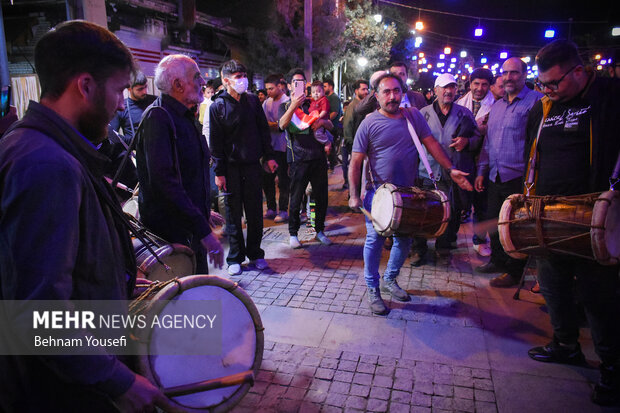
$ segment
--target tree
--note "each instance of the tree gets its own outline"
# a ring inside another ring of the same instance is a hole
[[[343,36],[348,40],[344,54],[335,63],[346,63],[346,70],[343,76],[343,80],[348,83],[353,83],[356,79],[363,78],[368,79],[373,72],[381,68],[385,68],[390,56],[391,47],[397,33],[395,23],[387,24],[375,21],[373,8],[370,0],[349,0],[345,11],[347,26]],[[366,65],[360,66],[357,60],[363,56],[367,61]]]
[[[269,15],[270,24],[268,28],[251,27],[247,28],[248,46],[248,63],[255,71],[265,73],[280,73],[285,72],[294,67],[303,67],[303,61],[305,42],[303,22],[303,0],[276,0]],[[341,55],[345,49],[346,41],[342,36],[346,21],[345,16],[340,16],[331,9],[331,2],[324,2],[313,9],[313,42],[312,55],[315,76],[323,74],[331,68],[335,57]]]

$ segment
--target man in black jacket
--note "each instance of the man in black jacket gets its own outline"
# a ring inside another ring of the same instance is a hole
[[[620,113],[620,80],[597,77],[585,68],[575,45],[569,41],[557,40],[542,48],[535,59],[539,69],[538,86],[546,96],[533,106],[529,114],[525,150],[528,172],[533,166],[537,179],[526,179],[526,185],[539,196],[568,196],[604,191],[609,188],[609,179],[620,151],[616,123]],[[580,323],[574,293],[578,293],[585,310],[596,352],[602,362],[600,366],[601,376],[591,396],[593,402],[603,405],[612,405],[620,401],[620,282],[618,277],[619,265],[604,266],[592,261],[572,256],[552,254],[537,259],[538,277],[541,291],[546,301],[553,331],[553,340],[547,345],[529,349],[529,356],[536,361],[572,364],[583,364],[585,359],[578,342]],[[535,163],[528,161],[533,153],[537,154]],[[609,234],[610,239],[617,243],[617,235]]]
[[[248,86],[247,69],[241,64],[233,59],[223,64],[221,71],[222,82],[226,90],[219,94],[209,109],[210,123],[209,147],[211,148],[216,176],[215,182],[225,198],[226,212],[226,229],[229,239],[230,250],[226,259],[230,276],[242,273],[241,265],[247,256],[254,267],[262,271],[268,267],[261,246],[263,224],[262,209],[262,182],[261,158],[267,171],[274,173],[278,166],[274,160],[268,123],[259,100],[255,95],[246,92]],[[241,221],[244,210],[247,226],[247,244],[244,240]]]
[[[198,274],[208,273],[207,257],[217,267],[222,267],[223,253],[219,240],[212,232],[209,224],[210,208],[209,150],[203,137],[196,127],[193,108],[203,100],[202,87],[205,83],[194,60],[184,55],[168,55],[158,65],[155,72],[155,84],[163,94],[144,112],[142,128],[137,137],[136,156],[140,186],[139,206],[142,222],[152,231],[167,241],[189,246],[195,253]]]
[[[288,144],[291,148],[292,161],[290,167],[291,189],[291,197],[289,205],[289,242],[291,247],[295,249],[303,247],[297,236],[300,225],[300,211],[303,196],[309,182],[312,186],[312,195],[316,203],[316,213],[315,228],[317,233],[316,237],[323,245],[332,245],[331,240],[323,233],[328,201],[328,191],[327,162],[324,145],[315,138],[314,131],[320,127],[324,127],[331,130],[333,126],[330,120],[318,118],[309,126],[300,120],[309,113],[309,102],[303,93],[295,95],[294,83],[301,82],[305,85],[306,81],[303,69],[297,68],[291,70],[288,76],[289,86],[292,93],[290,102],[283,103],[280,107],[280,116],[279,125],[282,130],[286,130],[288,135]]]
[[[40,104],[32,101],[24,118],[13,125],[0,142],[0,300],[32,300],[54,300],[61,308],[74,309],[72,300],[128,300],[135,284],[136,270],[135,258],[127,230],[118,219],[123,214],[102,174],[108,159],[94,148],[105,139],[108,123],[116,111],[123,109],[123,90],[127,86],[132,65],[132,54],[112,33],[97,25],[82,21],[72,21],[61,24],[41,38],[35,47],[35,65],[42,89]],[[0,412],[54,412],[87,411],[92,412],[147,411],[166,404],[166,398],[145,378],[135,374],[116,357],[99,349],[91,356],[69,355],[69,351],[61,356],[0,356]],[[22,340],[3,327],[0,331],[0,344],[12,342],[23,352],[30,344]],[[22,311],[10,318],[19,326],[32,324],[32,312]]]

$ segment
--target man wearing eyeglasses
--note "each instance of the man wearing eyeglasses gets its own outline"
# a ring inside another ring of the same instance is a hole
[[[524,86],[527,75],[527,66],[520,58],[512,57],[505,61],[502,67],[505,96],[494,103],[489,113],[487,135],[483,145],[478,164],[478,171],[475,181],[475,188],[479,193],[485,189],[484,180],[488,175],[487,210],[487,219],[497,219],[503,202],[509,195],[521,192],[525,163],[522,156],[526,137],[526,128],[529,111],[543,95]],[[497,232],[490,234],[491,254],[489,262],[476,268],[479,273],[505,273],[490,280],[490,286],[500,288],[507,288],[517,284],[522,274],[525,262],[509,257],[504,251],[499,240],[499,236]]]
[[[537,150],[536,179],[532,188],[537,195],[575,195],[604,191],[609,188],[609,182],[620,148],[616,125],[620,114],[620,79],[597,78],[593,72],[585,68],[575,45],[567,40],[557,40],[542,48],[535,59],[539,69],[538,87],[547,95],[531,109],[527,131],[528,142],[525,149],[526,160]],[[591,396],[593,402],[603,405],[614,405],[620,400],[620,303],[618,266],[603,266],[593,261],[569,256],[551,255],[537,260],[538,277],[543,295],[546,301],[553,330],[553,340],[547,345],[529,349],[529,356],[536,361],[570,364],[585,364],[585,358],[579,346],[579,320],[574,293],[578,294],[585,310],[596,352],[601,360],[601,377]],[[537,145],[534,143],[541,127]]]

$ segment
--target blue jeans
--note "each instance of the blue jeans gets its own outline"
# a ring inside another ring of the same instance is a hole
[[[618,292],[620,285],[618,277],[619,266],[603,266],[588,260],[570,257],[552,256],[537,259],[538,277],[542,294],[546,301],[555,340],[565,344],[576,344],[579,336],[579,320],[576,302],[576,295],[583,305],[590,329],[596,353],[604,363],[613,364],[620,361],[620,299]]]
[[[375,288],[379,287],[379,265],[383,248],[385,237],[379,235],[374,229],[371,221],[366,217],[366,227],[367,233],[363,251],[364,263],[364,276],[366,283],[369,288]],[[389,281],[394,280],[398,275],[402,266],[407,258],[411,244],[411,238],[396,236],[393,237],[393,245],[390,251],[390,255],[384,275],[384,280]],[[364,207],[367,211],[371,211],[372,199],[375,191],[367,191],[364,201]]]

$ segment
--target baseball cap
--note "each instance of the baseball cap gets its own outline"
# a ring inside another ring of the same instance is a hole
[[[440,75],[439,75],[435,81],[435,82],[434,86],[445,87],[450,84],[457,84],[457,82],[453,75],[452,75],[448,73],[444,73]]]

